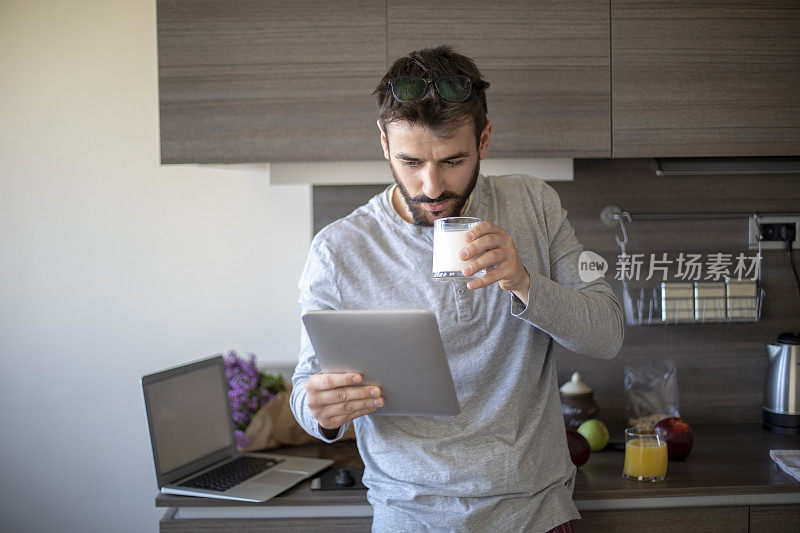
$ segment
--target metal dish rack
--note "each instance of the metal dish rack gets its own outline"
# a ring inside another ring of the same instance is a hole
[[[631,289],[626,281],[623,281],[623,304],[626,322],[630,326],[655,325],[752,323],[760,320],[765,291],[757,286],[755,296],[692,297],[690,302],[694,302],[691,306],[687,305],[686,299],[663,297],[659,287]],[[724,317],[719,316],[721,309],[728,309],[732,307],[741,312],[744,316],[730,316],[727,312]]]
[[[661,285],[631,288],[625,275],[625,264],[621,274],[623,305],[626,323],[633,326],[696,324],[719,324],[754,323],[760,319],[766,293],[760,286],[761,269],[759,264],[754,296],[737,296],[731,295],[698,297],[693,294],[687,301],[687,296],[677,297],[667,297]],[[620,247],[623,256],[627,256],[626,247],[629,238],[626,224],[631,224],[632,216],[617,206],[606,206],[601,213],[601,220],[606,226],[613,227],[619,226],[622,233],[622,239],[616,234],[614,239]],[[720,215],[706,214],[708,215],[637,215],[637,219],[715,218],[738,218],[751,215],[732,214]],[[758,248],[758,258],[762,257],[760,242]]]

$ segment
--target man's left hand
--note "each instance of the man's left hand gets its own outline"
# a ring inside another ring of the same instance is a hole
[[[466,234],[466,247],[459,252],[459,257],[463,260],[475,259],[461,271],[466,277],[485,268],[486,275],[472,280],[466,285],[470,289],[476,289],[485,287],[497,282],[501,289],[512,291],[527,307],[528,301],[528,293],[530,286],[530,276],[520,260],[513,238],[505,232],[503,228],[488,221],[484,221],[469,230]]]

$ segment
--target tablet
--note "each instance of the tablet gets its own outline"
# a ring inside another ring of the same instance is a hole
[[[386,403],[374,412],[370,416],[387,415],[457,415],[460,411],[452,377],[446,358],[435,315],[430,310],[346,310],[340,311],[325,310],[304,312],[302,319],[320,364],[324,373],[358,372],[364,376],[364,385],[379,385]]]

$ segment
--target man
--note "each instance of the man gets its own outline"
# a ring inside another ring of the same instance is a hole
[[[327,442],[336,441],[353,422],[365,468],[363,479],[373,511],[373,531],[546,531],[559,527],[567,532],[579,514],[572,501],[575,468],[569,458],[559,399],[555,360],[551,354],[553,339],[573,351],[601,358],[612,359],[621,347],[624,328],[619,304],[604,279],[583,283],[578,275],[578,257],[582,251],[555,191],[542,180],[527,176],[486,177],[479,174],[479,161],[486,156],[493,124],[486,118],[486,83],[472,61],[446,47],[416,51],[394,63],[378,86],[380,140],[396,183],[345,218],[326,227],[314,238],[301,282],[300,309],[431,309],[436,315],[462,410],[456,417],[369,416],[384,404],[379,388],[360,385],[359,374],[322,375],[306,333],[302,334],[300,359],[294,374],[291,404],[295,417],[308,433]],[[431,280],[433,220],[459,214],[484,220],[469,232],[461,257],[469,262],[465,276],[486,269],[486,274],[462,284]]]

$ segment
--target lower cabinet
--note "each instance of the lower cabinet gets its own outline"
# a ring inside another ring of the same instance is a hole
[[[783,532],[796,532],[800,531],[800,505],[779,505],[777,506],[750,506],[750,512],[749,529],[750,533]]]
[[[705,533],[718,532],[733,533],[738,532],[761,533],[788,532],[800,532],[800,505],[766,505],[760,506],[702,507],[626,510],[592,511],[581,511],[582,519],[574,522],[576,532],[621,532],[628,533],[633,530],[651,533],[683,533],[701,531]]]
[[[343,533],[369,533],[371,529],[372,517],[342,517],[320,518],[246,519],[172,519],[165,517],[159,524],[159,533],[259,533],[263,532],[276,533],[318,532]]]
[[[729,533],[748,532],[748,506],[738,506],[736,507],[704,507],[595,511],[581,511],[582,519],[574,522],[576,532],[617,532],[646,531],[650,533],[685,533],[695,531]]]
[[[582,520],[573,521],[576,532],[629,533],[634,530],[650,533],[688,533],[698,531],[706,533],[747,533],[800,532],[800,505],[778,505],[770,506],[694,507],[626,510],[581,511]],[[206,533],[254,532],[261,531],[294,533],[297,531],[354,532],[370,532],[372,517],[291,518],[277,519],[174,519],[175,509],[169,509],[160,523],[160,533],[176,533],[202,531]]]

